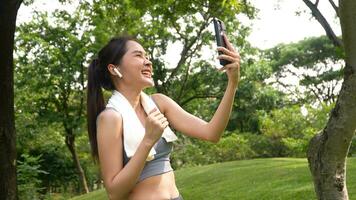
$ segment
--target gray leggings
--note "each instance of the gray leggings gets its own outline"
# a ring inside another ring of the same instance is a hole
[[[171,199],[172,200],[184,200],[182,196],[180,194],[179,196]]]

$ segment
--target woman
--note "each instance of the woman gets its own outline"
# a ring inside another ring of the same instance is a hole
[[[98,58],[93,60],[88,70],[88,94],[87,98],[88,120],[88,130],[93,156],[99,161],[102,176],[106,190],[110,199],[149,200],[173,199],[177,200],[183,199],[176,186],[174,174],[169,162],[169,156],[172,144],[162,136],[166,130],[170,130],[168,124],[176,130],[188,136],[216,143],[220,138],[228,122],[236,90],[238,85],[240,73],[240,57],[224,35],[228,48],[218,47],[218,51],[224,52],[217,58],[227,60],[232,62],[219,70],[226,71],[228,78],[228,84],[222,100],[212,119],[207,122],[188,113],[169,97],[163,94],[153,94],[151,98],[157,107],[149,110],[144,106],[142,89],[154,86],[152,78],[152,64],[146,56],[146,52],[136,40],[130,37],[121,37],[112,39],[98,54]],[[119,98],[121,103],[117,104],[120,108],[105,106],[101,88],[114,91],[109,103],[114,96]],[[140,138],[134,134],[127,134],[131,130],[125,125],[135,118],[143,128],[144,132]],[[139,141],[133,151],[132,155],[128,157],[130,137]],[[125,109],[131,110],[134,116],[123,113]],[[125,107],[121,102],[128,102]],[[168,133],[173,137],[176,136],[172,133]]]

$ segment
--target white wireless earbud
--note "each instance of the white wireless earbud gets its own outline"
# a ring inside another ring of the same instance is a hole
[[[118,78],[122,78],[124,76],[117,70],[119,69],[113,68],[114,72],[120,77]]]

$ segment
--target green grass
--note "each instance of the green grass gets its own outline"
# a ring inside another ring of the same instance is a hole
[[[272,158],[270,159],[258,159],[228,162],[196,167],[185,168],[175,171],[177,186],[185,200],[256,200],[311,200],[316,199],[315,196],[311,177],[306,159],[292,158]],[[348,159],[347,172],[347,183],[350,199],[356,199],[356,158]],[[106,200],[107,198],[104,190],[98,190],[72,199],[75,200]]]

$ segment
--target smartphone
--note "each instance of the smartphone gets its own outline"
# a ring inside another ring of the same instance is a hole
[[[217,44],[217,46],[221,46],[227,48],[226,43],[223,37],[223,35],[225,32],[226,31],[224,23],[220,20],[214,17],[213,20],[215,32],[215,36]],[[220,59],[220,64],[224,66],[231,63],[232,62],[222,59]],[[223,54],[223,52],[219,51],[218,52],[219,55]]]

